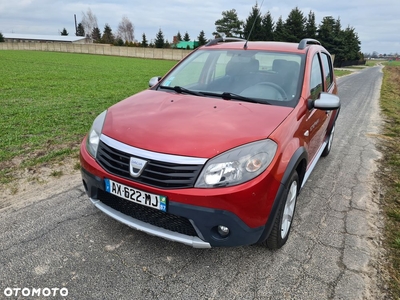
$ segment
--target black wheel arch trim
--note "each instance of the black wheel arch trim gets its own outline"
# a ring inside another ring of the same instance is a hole
[[[340,112],[340,108],[339,107],[335,113],[334,119],[333,117],[329,122],[327,130],[327,134],[329,137],[329,133],[330,135],[332,129],[335,124]]]
[[[269,216],[265,227],[263,232],[260,237],[258,244],[266,240],[270,234],[274,223],[278,215],[279,210],[281,203],[282,195],[288,191],[288,186],[290,177],[294,171],[296,171],[304,159],[306,162],[308,158],[307,150],[303,147],[299,147],[295,152],[290,160],[282,178],[281,183],[279,187]],[[304,170],[302,170],[302,174],[298,174],[299,178],[299,186],[301,187],[304,176],[306,171],[304,166]]]

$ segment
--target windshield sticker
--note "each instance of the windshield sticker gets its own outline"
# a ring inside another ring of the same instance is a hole
[[[170,79],[166,81],[164,85],[166,86],[170,86],[171,82],[173,81],[175,77],[171,77]]]

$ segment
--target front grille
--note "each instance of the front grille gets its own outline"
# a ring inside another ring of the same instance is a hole
[[[203,165],[187,165],[151,160],[144,158],[142,158],[148,161],[142,173],[137,179],[130,176],[129,167],[130,158],[132,155],[111,147],[100,141],[100,142],[97,154],[97,161],[104,169],[110,173],[132,181],[138,182],[160,188],[186,188],[193,187]]]
[[[186,218],[170,214],[171,213],[164,212],[148,207],[123,199],[99,189],[98,192],[98,200],[99,200],[106,205],[124,214],[132,217],[136,219],[152,225],[176,232],[190,236],[197,236],[196,232],[189,220]]]

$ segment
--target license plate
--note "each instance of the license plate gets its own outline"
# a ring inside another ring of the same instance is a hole
[[[126,200],[139,204],[156,209],[166,212],[167,210],[167,201],[166,197],[149,193],[127,186],[105,178],[105,188],[106,192],[110,193]]]

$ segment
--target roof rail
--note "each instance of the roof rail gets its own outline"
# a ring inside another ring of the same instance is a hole
[[[245,41],[245,39],[232,37],[220,37],[209,41],[205,46],[210,46],[218,44],[220,42],[238,41]]]
[[[305,49],[308,46],[306,45],[312,44],[317,45],[321,45],[321,44],[318,40],[309,38],[305,38],[301,40],[298,47],[299,50]]]

